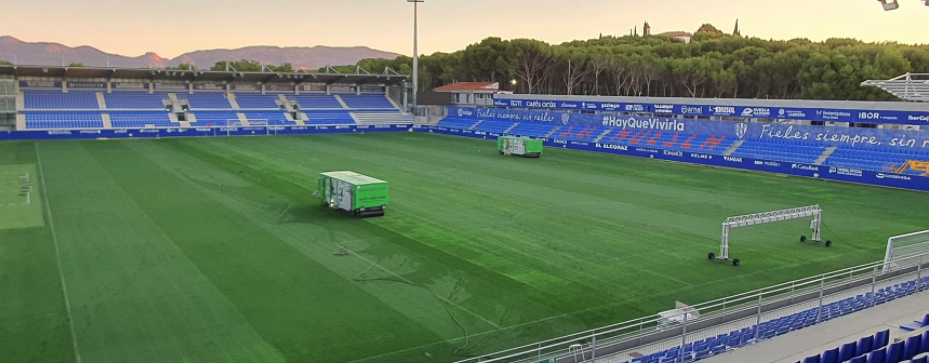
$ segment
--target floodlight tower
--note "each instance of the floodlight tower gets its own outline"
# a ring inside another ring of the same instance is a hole
[[[417,96],[418,90],[418,65],[419,61],[418,52],[418,4],[423,2],[426,0],[406,0],[414,4],[414,23],[413,56],[413,71],[412,69],[413,77],[412,104],[414,111],[418,104]]]

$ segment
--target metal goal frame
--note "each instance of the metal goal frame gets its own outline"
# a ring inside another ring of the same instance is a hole
[[[904,253],[904,254],[895,256],[894,251],[897,240],[922,235],[929,235],[929,230],[924,230],[922,231],[914,232],[906,234],[895,236],[888,238],[888,243],[883,266],[883,270],[886,271],[890,269],[895,260],[900,260],[910,256],[926,252]],[[929,245],[929,237],[926,241],[915,243],[907,246],[918,245]]]
[[[722,224],[722,231],[720,253],[716,258],[722,260],[728,260],[730,249],[729,237],[731,228],[743,227],[789,220],[812,217],[811,228],[813,231],[812,240],[817,242],[821,241],[822,215],[822,210],[818,204],[808,206],[792,208],[788,209],[729,217]]]

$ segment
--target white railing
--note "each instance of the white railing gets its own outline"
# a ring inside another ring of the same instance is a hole
[[[747,320],[757,327],[763,322],[762,318],[770,318],[780,311],[793,311],[796,306],[818,306],[822,308],[827,299],[834,300],[841,296],[870,291],[872,307],[875,303],[875,293],[883,283],[905,276],[922,280],[924,269],[929,266],[929,252],[905,257],[897,261],[893,269],[883,270],[884,260],[771,286],[698,304],[691,307],[697,314],[684,314],[682,323],[668,324],[666,318],[657,314],[581,332],[459,361],[454,363],[488,363],[545,362],[572,363],[602,359],[606,356],[674,338],[677,343],[664,347],[669,348],[685,345],[689,338],[703,330]],[[817,314],[817,324],[821,321],[823,314]],[[924,284],[917,284],[921,293]],[[686,320],[693,316],[700,316],[690,321]],[[755,340],[762,339],[756,335]]]

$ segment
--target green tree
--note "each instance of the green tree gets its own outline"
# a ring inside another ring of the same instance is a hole
[[[697,30],[690,44],[668,37],[603,36],[593,39],[551,44],[532,39],[505,40],[493,36],[452,53],[437,53],[421,56],[419,75],[421,89],[428,89],[459,81],[493,81],[508,89],[510,80],[519,79],[515,91],[525,93],[771,98],[806,98],[847,100],[886,100],[894,98],[875,88],[859,87],[862,80],[884,79],[910,72],[929,73],[929,45],[910,45],[894,43],[867,43],[852,39],[831,39],[815,43],[808,39],[770,40],[729,36],[708,23]],[[342,73],[353,73],[356,65],[374,73],[382,73],[386,66],[402,74],[412,74],[412,58],[405,56],[394,59],[364,59],[353,65],[335,67]]]
[[[177,66],[173,67],[166,67],[167,70],[195,70],[194,66],[188,63],[182,63]]]
[[[1,60],[0,61],[0,66],[9,66],[13,65],[12,63],[7,61]]]
[[[69,64],[68,67],[86,67],[83,63],[77,62],[73,62]]]
[[[237,61],[228,62],[228,64],[231,68],[230,71],[233,69],[239,72],[260,72],[262,68],[261,64],[256,61],[250,60],[241,60]],[[227,61],[217,61],[211,69],[211,70],[216,71],[226,71],[227,69]]]

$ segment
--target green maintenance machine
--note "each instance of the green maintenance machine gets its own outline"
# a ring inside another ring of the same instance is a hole
[[[542,140],[533,139],[525,137],[501,136],[498,139],[498,150],[500,154],[521,156],[529,158],[538,158],[541,156],[543,149],[543,144]]]
[[[360,174],[348,171],[322,173],[318,180],[318,190],[314,195],[317,199],[322,199],[325,205],[331,208],[344,210],[357,217],[368,217],[383,216],[389,201],[389,190],[387,182]]]

